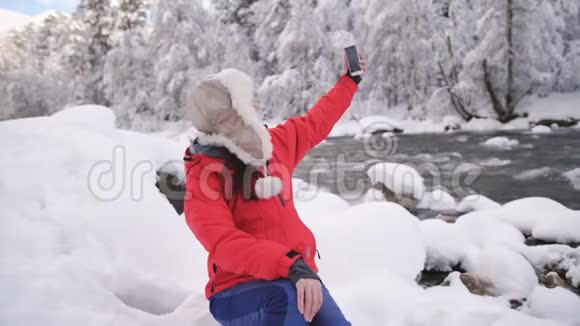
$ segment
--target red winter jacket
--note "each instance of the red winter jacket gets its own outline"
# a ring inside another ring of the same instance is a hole
[[[326,138],[335,124],[350,105],[358,86],[349,77],[345,76],[303,116],[290,118],[284,123],[269,130],[273,147],[273,152],[269,167],[271,175],[281,178],[284,186],[281,198],[277,197],[265,200],[245,200],[240,193],[227,201],[224,194],[223,174],[224,164],[223,159],[211,157],[198,153],[188,157],[189,150],[186,154],[186,195],[184,207],[187,224],[209,254],[207,262],[208,273],[210,279],[206,287],[206,297],[210,298],[213,294],[241,283],[259,279],[264,280],[273,280],[288,277],[289,268],[298,258],[302,258],[314,271],[318,271],[315,262],[316,242],[313,234],[300,219],[294,206],[291,177],[294,169],[308,151]],[[293,250],[299,255],[286,255]]]

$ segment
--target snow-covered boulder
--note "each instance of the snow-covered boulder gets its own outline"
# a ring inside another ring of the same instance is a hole
[[[554,241],[559,243],[580,242],[580,213],[574,211],[555,201],[545,198],[530,197],[513,201],[506,204],[499,209],[493,211],[492,214],[503,221],[513,225],[525,234],[531,235],[536,239],[547,241]]]
[[[487,159],[486,159],[479,162],[479,165],[486,167],[498,167],[510,165],[513,162],[510,160],[505,160],[494,157],[492,157]]]
[[[563,176],[567,178],[575,189],[580,191],[580,168],[576,168],[571,170],[564,173],[563,172]]]
[[[493,148],[502,149],[510,149],[519,144],[519,141],[514,139],[510,139],[510,138],[503,136],[499,136],[501,137],[494,137],[487,140],[483,143],[484,146]]]
[[[519,180],[531,180],[543,177],[547,177],[553,174],[554,170],[552,168],[548,167],[541,167],[543,168],[532,169],[524,171],[521,172],[513,176],[514,179]]]
[[[536,286],[536,287],[529,297],[525,309],[530,315],[542,318],[547,318],[565,323],[567,325],[576,326],[580,326],[580,298],[571,292],[562,288],[558,287],[550,289],[540,286]]]
[[[467,248],[470,246],[470,241],[465,235],[461,233],[459,228],[453,224],[447,223],[438,219],[430,219],[419,222],[420,228],[427,252],[427,257],[425,266],[425,270],[434,271],[451,271],[454,267],[459,266],[465,257]]]
[[[457,207],[457,202],[454,197],[444,190],[440,189],[436,189],[432,191],[425,193],[422,199],[418,204],[417,208],[428,209],[435,211],[455,211]]]
[[[52,115],[52,119],[68,125],[84,129],[100,132],[107,132],[112,131],[115,127],[115,122],[116,120],[115,115],[112,110],[106,107],[98,105],[83,105],[81,106],[71,107],[57,112]]]
[[[564,271],[566,279],[571,285],[577,288],[580,288],[580,249],[571,247],[564,245],[544,245],[540,246],[525,246],[520,248],[520,251],[540,274],[550,270],[557,270]]]
[[[370,188],[365,194],[362,201],[366,202],[385,201],[386,199],[385,194],[381,190],[374,188]]]
[[[534,289],[538,284],[538,280],[534,270],[528,261],[519,253],[506,247],[493,245],[484,247],[482,250],[472,252],[468,257],[467,261],[463,265],[467,271],[491,281],[500,294],[510,299],[520,300],[526,298]]]
[[[313,220],[314,224],[319,219],[326,219],[329,215],[333,215],[347,210],[350,206],[350,204],[340,197],[336,195],[318,188],[300,179],[292,179],[293,186],[294,200],[295,207],[305,221]]]
[[[470,195],[464,198],[457,206],[456,210],[461,213],[467,213],[473,211],[479,211],[499,208],[502,206],[498,203],[482,195],[476,194],[474,195]]]
[[[396,163],[377,163],[366,172],[373,185],[382,184],[396,195],[399,196],[408,196],[420,200],[423,196],[425,192],[425,187],[423,177],[412,167],[407,165]]]
[[[330,216],[302,216],[309,227],[313,230],[317,237],[317,243],[321,254],[320,267],[322,278],[330,282],[343,283],[387,272],[411,281],[415,280],[422,270],[425,263],[426,254],[417,219],[404,208],[396,204],[387,202],[376,202],[356,205]]]
[[[552,129],[550,127],[542,125],[537,125],[531,129],[531,133],[538,134],[544,134],[551,133],[552,131]]]

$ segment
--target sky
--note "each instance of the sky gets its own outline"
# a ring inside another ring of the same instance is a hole
[[[72,12],[74,9],[78,0],[0,0],[0,9],[6,9],[26,14],[27,15],[34,16],[49,10],[54,10],[68,12]]]

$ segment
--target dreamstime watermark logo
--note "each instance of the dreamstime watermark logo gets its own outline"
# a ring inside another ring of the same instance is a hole
[[[94,164],[89,170],[87,181],[90,193],[99,200],[104,201],[113,201],[120,198],[128,190],[131,199],[138,201],[144,199],[144,186],[147,181],[146,178],[148,174],[155,173],[154,164],[149,161],[141,161],[133,163],[128,162],[127,158],[126,149],[122,146],[118,145],[113,148],[111,160],[103,160]]]
[[[422,187],[422,189],[435,189],[442,188],[459,197],[463,197],[471,194],[471,186],[481,176],[483,169],[476,164],[461,162],[454,163],[429,161],[414,162],[404,153],[399,153],[399,139],[397,135],[370,125],[373,134],[368,133],[356,138],[361,142],[345,141],[345,149],[336,151],[322,158],[318,158],[307,170],[301,169],[299,174],[304,183],[295,183],[292,194],[286,186],[281,196],[287,200],[293,197],[302,201],[314,200],[321,189],[330,190],[346,200],[357,201],[364,197],[369,189],[378,187],[370,179],[399,189],[389,189],[395,191],[405,188],[405,192],[412,194],[418,192],[412,187]],[[126,149],[122,146],[115,146],[112,151],[110,159],[97,162],[90,168],[87,179],[90,193],[97,199],[103,201],[113,201],[125,196],[136,201],[145,199],[145,191],[154,179],[159,190],[171,201],[183,201],[188,195],[185,191],[185,175],[183,161],[168,161],[159,171],[151,161],[132,161],[128,159]],[[233,181],[231,171],[224,169],[222,164],[213,164],[202,166],[198,174],[199,194],[213,200],[222,198],[231,199],[233,194],[231,188]],[[290,182],[292,175],[287,166],[278,162],[272,162],[269,167],[271,173],[282,178],[286,182]],[[387,171],[371,168],[379,163],[398,161]],[[217,187],[211,176],[217,173],[221,176],[222,187]],[[244,185],[249,182],[252,172],[244,174]],[[252,191],[249,187],[244,186],[243,190],[245,194]],[[374,177],[369,178],[368,172],[376,173]]]

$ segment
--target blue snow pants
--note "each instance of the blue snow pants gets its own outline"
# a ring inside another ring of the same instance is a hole
[[[274,281],[255,281],[242,284],[225,290],[214,295],[210,299],[210,311],[214,318],[223,326],[345,326],[351,326],[351,323],[347,321],[339,308],[331,296],[327,288],[323,284],[323,304],[311,323],[306,322],[297,307],[297,292],[295,286],[288,280],[283,279]]]

